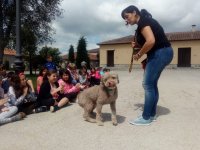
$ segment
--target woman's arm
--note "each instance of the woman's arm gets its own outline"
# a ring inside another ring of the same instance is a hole
[[[13,105],[15,106],[19,106],[17,105],[21,104],[25,97],[27,93],[28,89],[29,88],[25,88],[24,90],[24,93],[18,98],[17,99],[14,91],[14,88],[13,87],[9,87],[8,94],[8,102]]]
[[[141,32],[145,39],[145,43],[144,44],[140,50],[137,54],[132,57],[136,60],[137,60],[141,58],[142,56],[143,55],[147,53],[147,52],[151,50],[155,43],[155,39],[154,35],[150,26],[145,26],[141,31]]]
[[[0,106],[5,105],[3,104],[7,103],[8,99],[6,98],[2,99],[0,101]]]
[[[50,94],[51,92],[51,95],[57,94],[55,93],[59,92],[63,93],[64,86],[62,85],[56,84],[54,85],[58,88],[53,88],[53,91],[52,88]]]
[[[30,80],[27,80],[27,84],[31,87],[31,92],[34,92],[35,94],[35,90],[33,85],[32,80],[28,79]]]
[[[65,91],[65,95],[67,93],[74,93],[79,92],[81,88],[81,84],[79,83],[78,83],[74,86],[73,84],[69,85],[69,89],[66,90],[68,91]]]

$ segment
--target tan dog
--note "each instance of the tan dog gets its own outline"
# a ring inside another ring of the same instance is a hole
[[[78,95],[78,104],[84,109],[84,113],[83,117],[84,117],[86,121],[93,122],[93,123],[97,121],[98,125],[103,125],[103,121],[101,110],[102,112],[102,106],[105,104],[110,104],[111,109],[112,113],[112,121],[113,125],[117,125],[116,110],[116,100],[118,96],[117,84],[119,83],[118,75],[116,73],[112,72],[108,72],[102,77],[101,84],[99,85],[94,86],[87,89],[86,89]],[[92,113],[95,108],[96,108],[96,120],[92,118],[91,117]]]

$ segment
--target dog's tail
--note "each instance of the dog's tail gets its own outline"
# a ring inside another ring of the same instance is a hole
[[[84,101],[83,97],[81,93],[80,92],[77,96],[77,103],[82,107],[84,107]]]

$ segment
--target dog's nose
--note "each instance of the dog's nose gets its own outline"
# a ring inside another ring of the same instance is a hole
[[[109,86],[114,86],[115,85],[114,82],[109,82]]]

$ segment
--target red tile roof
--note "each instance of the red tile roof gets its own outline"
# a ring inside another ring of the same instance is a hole
[[[129,35],[129,36],[119,38],[111,40],[105,41],[97,44],[99,45],[103,45],[118,44],[126,44],[131,42],[132,40],[133,42],[134,36],[133,35]]]
[[[8,55],[15,56],[16,55],[16,51],[13,49],[5,48],[4,51],[4,55]]]
[[[94,49],[88,50],[88,53],[98,53],[99,52],[99,48]]]
[[[195,31],[193,32],[178,32],[170,33],[166,33],[166,35],[170,42],[171,41],[179,41],[194,40],[200,40],[200,31]]]
[[[96,54],[90,53],[88,55],[90,60],[95,60],[93,61],[98,60],[97,56],[97,52]]]
[[[179,41],[194,40],[200,40],[200,31],[194,31],[192,32],[178,32],[166,33],[166,35],[169,41]],[[102,42],[97,44],[99,45],[103,45],[118,44],[126,44],[131,42],[132,40],[133,42],[134,37],[133,35],[129,35],[129,36],[124,37],[111,40]]]
[[[99,49],[98,47],[98,49],[88,50],[88,55],[91,61],[92,60],[98,60],[97,56]],[[62,55],[62,57],[61,55],[62,59],[67,60],[68,59],[68,55]],[[77,52],[74,52],[75,58],[76,59]],[[97,51],[97,52],[96,53],[96,51]]]

